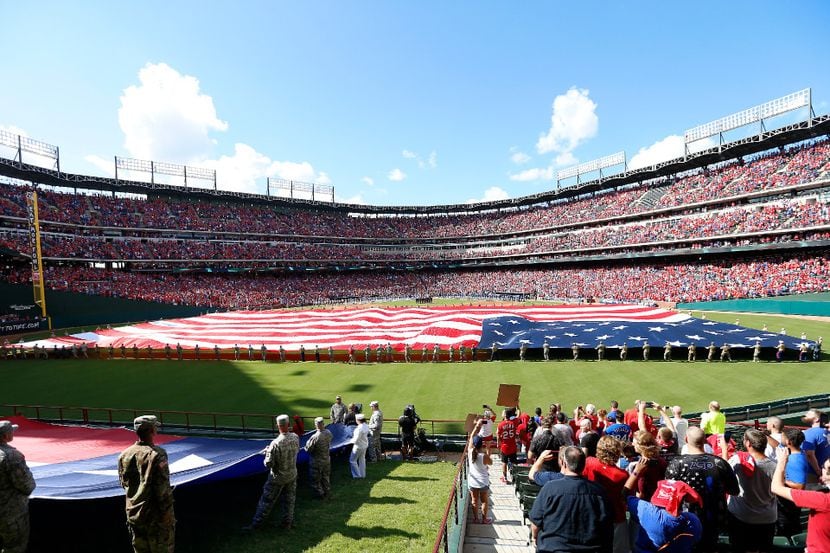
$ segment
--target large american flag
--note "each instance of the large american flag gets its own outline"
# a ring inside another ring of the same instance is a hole
[[[573,329],[600,328],[596,325],[582,325],[587,322],[608,323],[619,322],[618,326],[645,324],[655,327],[685,324],[696,320],[689,315],[647,306],[598,304],[594,305],[486,306],[454,306],[419,308],[374,308],[244,311],[209,314],[197,317],[156,321],[37,341],[29,344],[50,347],[83,342],[102,347],[152,347],[156,349],[179,344],[185,349],[219,347],[225,349],[238,345],[244,348],[265,346],[272,351],[280,346],[289,351],[297,351],[302,344],[307,349],[315,347],[345,350],[352,346],[358,348],[389,344],[399,351],[407,344],[415,348],[439,346],[445,350],[449,345],[470,347],[482,341],[482,329],[488,329],[487,340],[481,345],[489,347],[493,336],[505,349],[518,348],[521,342],[512,328],[509,335],[499,335],[500,329],[485,324],[486,320],[503,321],[507,328],[520,323],[530,330],[552,324],[579,325]],[[536,333],[537,339],[530,343],[530,347],[541,347],[543,335]],[[571,341],[567,329],[562,333],[569,348]],[[565,347],[550,343],[551,347]]]

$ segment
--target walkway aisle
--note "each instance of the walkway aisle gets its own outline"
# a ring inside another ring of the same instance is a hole
[[[527,545],[530,526],[523,524],[521,507],[513,485],[509,483],[505,484],[500,481],[501,475],[501,460],[494,454],[493,464],[490,468],[490,508],[489,515],[493,520],[493,525],[476,524],[472,522],[472,508],[468,509],[464,553],[531,553],[535,551],[535,547]]]

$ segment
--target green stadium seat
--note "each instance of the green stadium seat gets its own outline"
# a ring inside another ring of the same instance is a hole
[[[803,549],[806,545],[807,532],[794,535],[791,538],[793,545],[799,548]]]

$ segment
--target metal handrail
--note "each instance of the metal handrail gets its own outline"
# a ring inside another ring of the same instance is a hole
[[[464,483],[466,480],[466,475],[467,467],[466,458],[468,450],[466,445],[459,459],[459,465],[453,481],[453,485],[451,489],[440,525],[440,529],[435,541],[433,549],[433,553],[438,553],[442,551],[445,553],[449,553],[449,520],[451,512],[454,514],[454,521],[457,526],[460,522],[459,517],[459,501],[464,497]]]

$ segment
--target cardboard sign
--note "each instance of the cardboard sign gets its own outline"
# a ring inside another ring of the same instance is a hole
[[[476,420],[479,418],[479,414],[471,413],[466,416],[465,425],[465,433],[469,434],[474,430]]]
[[[520,385],[500,384],[496,404],[503,407],[516,407],[519,403],[519,399],[521,387]]]

